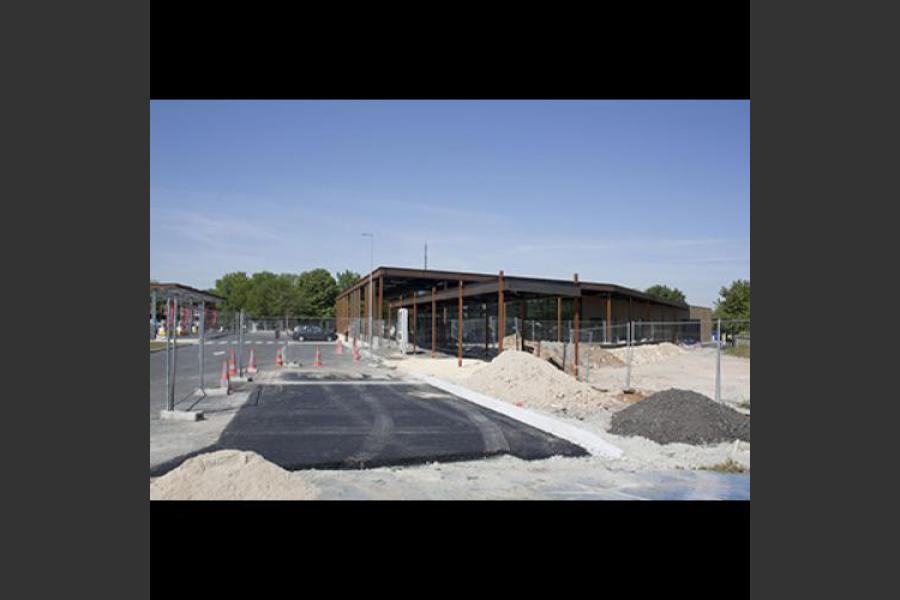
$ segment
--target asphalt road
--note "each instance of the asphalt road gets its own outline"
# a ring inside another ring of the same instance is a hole
[[[199,345],[195,343],[179,343],[176,352],[176,408],[184,408],[194,402],[189,396],[200,385],[199,352]],[[236,354],[238,349],[237,336],[232,335],[207,341],[204,350],[204,380],[206,387],[218,387],[223,362],[228,359],[230,350],[234,349]],[[150,352],[150,419],[158,419],[160,411],[165,407],[166,351]],[[245,366],[248,363],[251,347],[255,353],[257,365],[261,370],[274,368],[276,349],[274,334],[270,333],[245,334],[242,359]],[[315,351],[315,347],[305,343],[298,343],[288,340],[288,358],[292,359],[296,355],[306,357]],[[324,342],[321,347],[323,354],[328,351],[333,352],[334,342]],[[279,341],[283,346],[285,340],[283,336]],[[307,353],[304,348],[312,348]]]
[[[288,346],[288,360],[300,360],[300,368],[276,369],[274,365],[276,346],[271,335],[247,335],[244,361],[253,347],[261,370],[249,401],[237,410],[216,443],[192,454],[224,449],[252,450],[286,469],[323,468],[354,468],[471,459],[507,454],[526,459],[546,458],[554,455],[579,456],[587,454],[581,447],[422,383],[401,381],[388,370],[363,361],[354,362],[349,351],[337,356],[334,343],[295,343]],[[176,395],[177,407],[186,409],[198,401],[194,397],[186,398],[199,383],[197,346],[185,346],[178,350]],[[151,419],[157,419],[164,402],[165,352],[151,354]],[[224,338],[206,347],[207,384],[217,385],[218,377],[234,338]],[[189,454],[153,467],[150,474],[160,475],[184,461]],[[317,344],[325,367],[312,367]],[[190,436],[191,423],[179,425]],[[213,397],[202,402],[216,402]]]

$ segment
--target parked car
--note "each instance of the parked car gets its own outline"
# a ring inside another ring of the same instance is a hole
[[[333,341],[337,339],[337,334],[333,331],[327,330],[317,325],[300,325],[295,327],[292,336],[295,341]]]

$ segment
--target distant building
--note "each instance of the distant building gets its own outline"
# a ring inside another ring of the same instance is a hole
[[[689,319],[699,321],[700,325],[700,334],[702,342],[709,342],[712,338],[712,314],[713,312],[711,308],[698,306],[690,306],[690,314]]]
[[[371,273],[373,320],[389,329],[400,308],[408,308],[410,318],[415,313],[430,336],[432,308],[437,315],[435,336],[444,338],[442,329],[448,318],[455,320],[461,309],[466,320],[482,319],[496,323],[497,331],[490,334],[496,340],[513,333],[513,327],[527,319],[544,322],[548,328],[572,328],[577,317],[580,327],[601,327],[606,339],[594,341],[612,343],[624,340],[627,322],[690,322],[692,308],[687,303],[660,299],[640,291],[613,284],[584,281],[548,279],[512,276],[501,273],[491,274],[385,267],[379,267]],[[367,328],[371,276],[367,274],[336,298],[337,332],[347,335],[351,323],[361,323]]]

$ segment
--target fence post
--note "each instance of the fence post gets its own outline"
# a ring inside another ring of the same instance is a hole
[[[721,337],[721,319],[717,319],[717,333],[716,370],[715,395],[715,402],[721,402],[721,348],[722,344]]]
[[[205,330],[205,318],[206,316],[205,301],[201,301],[198,336],[199,336],[199,373],[200,389],[202,393],[205,389],[204,374],[204,352]]]
[[[587,361],[585,365],[585,377],[584,381],[590,384],[590,371],[592,355],[592,345],[593,329],[588,329],[588,354]]]
[[[238,376],[243,378],[243,368],[242,357],[244,321],[244,309],[240,309],[238,327],[239,328],[238,359]]]
[[[172,374],[169,393],[168,410],[174,411],[175,401],[175,384],[177,369],[177,326],[178,302],[177,298],[173,300],[172,323],[173,325],[170,337],[172,342],[172,360],[171,364],[172,370]]]
[[[458,349],[458,367],[462,367],[462,357],[463,323],[463,282],[460,280],[458,284],[459,293],[458,298],[458,329],[457,333]]]
[[[151,295],[151,333],[150,340],[156,339],[157,335],[157,319],[156,315],[157,305],[157,293],[155,289]]]
[[[627,324],[627,349],[626,353],[627,357],[625,390],[631,390],[631,381],[632,359],[633,354],[632,347],[632,323],[630,320]]]
[[[171,343],[171,334],[169,318],[171,309],[170,306],[170,300],[166,298],[165,328],[166,338],[166,358],[165,362],[166,376],[165,399],[165,407],[167,411],[169,408],[169,398],[171,370],[171,357],[170,353]]]

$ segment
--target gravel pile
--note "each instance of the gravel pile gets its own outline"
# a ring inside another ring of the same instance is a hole
[[[678,443],[700,445],[742,440],[750,443],[750,417],[722,404],[718,404],[707,397],[692,391],[669,389],[655,394],[613,415],[609,432],[615,435],[644,437],[661,444]]]

